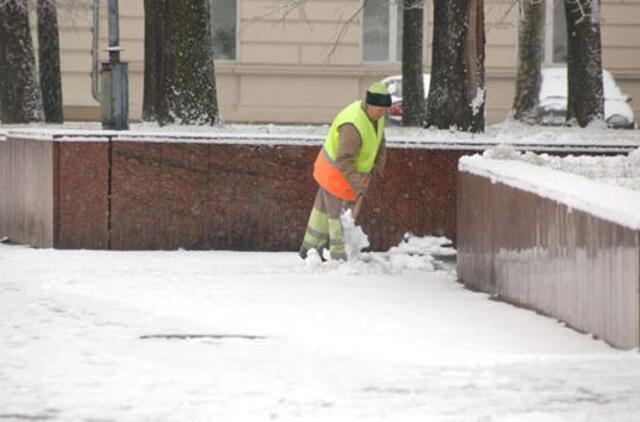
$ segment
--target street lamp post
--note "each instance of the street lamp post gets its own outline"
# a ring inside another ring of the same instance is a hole
[[[118,0],[108,0],[108,47],[109,61],[102,63],[100,72],[101,80],[99,93],[93,92],[101,104],[102,124],[103,129],[120,130],[129,130],[128,77],[128,63],[120,61],[120,53],[123,49],[119,44],[119,25]],[[94,0],[94,17],[98,14],[99,0]],[[98,26],[97,22],[94,18],[94,37],[97,37]],[[94,81],[94,87],[97,88],[97,81]]]

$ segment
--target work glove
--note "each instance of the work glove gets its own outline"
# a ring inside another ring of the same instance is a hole
[[[358,195],[364,195],[367,191],[369,187],[371,179],[370,175],[362,175],[360,178],[360,184],[361,188],[355,192]]]

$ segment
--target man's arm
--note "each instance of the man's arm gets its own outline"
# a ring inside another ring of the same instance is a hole
[[[336,159],[336,165],[356,194],[363,194],[365,189],[356,170],[355,161],[361,146],[362,141],[359,133],[355,127],[351,123],[346,123],[339,127],[339,144]]]

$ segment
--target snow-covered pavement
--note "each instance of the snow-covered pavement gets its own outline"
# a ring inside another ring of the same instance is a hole
[[[401,248],[392,253],[367,255],[368,261],[342,265],[304,263],[293,253],[197,252],[121,252],[40,250],[0,244],[0,420],[112,421],[251,421],[284,420],[307,421],[633,421],[640,415],[640,356],[636,351],[622,352],[538,314],[490,299],[487,295],[470,291],[457,283],[454,270],[423,253],[425,246]]]

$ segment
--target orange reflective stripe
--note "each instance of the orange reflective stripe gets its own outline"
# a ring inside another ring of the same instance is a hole
[[[333,195],[341,199],[354,202],[358,197],[342,174],[334,164],[327,156],[323,148],[321,149],[315,161],[313,174],[314,178],[319,185]]]

